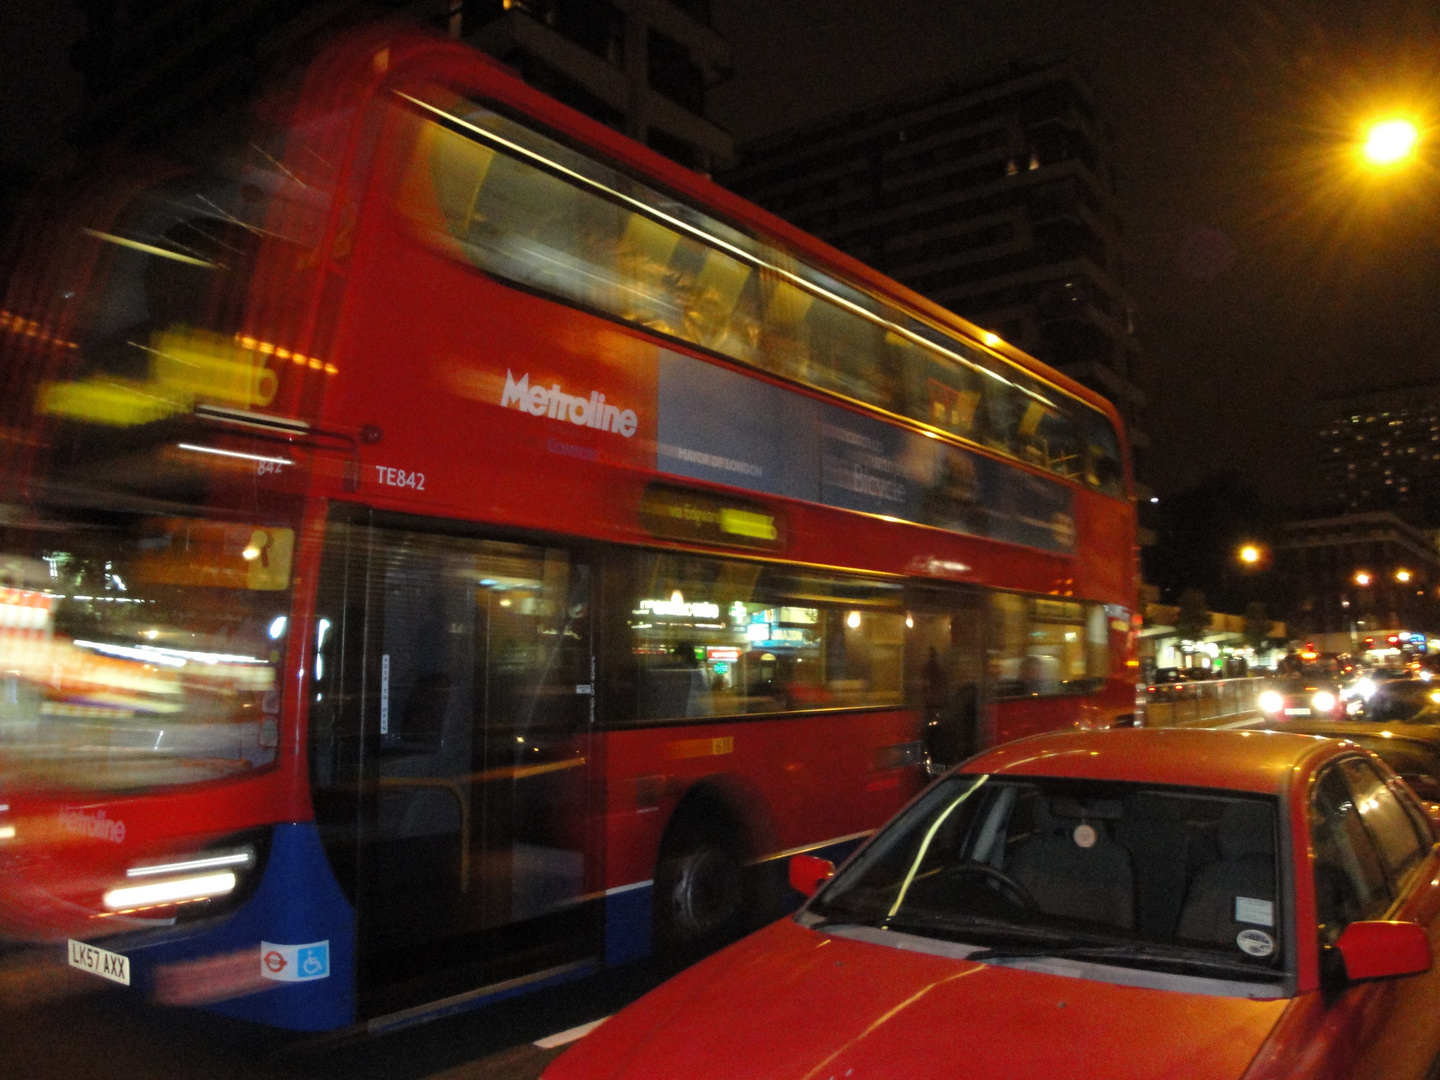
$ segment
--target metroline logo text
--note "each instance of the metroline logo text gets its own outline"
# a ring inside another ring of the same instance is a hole
[[[638,422],[636,412],[605,403],[605,394],[593,390],[588,397],[567,395],[557,383],[548,388],[530,385],[528,371],[517,382],[507,368],[505,385],[500,403],[502,407],[514,407],[535,416],[544,416],[586,427],[617,433],[628,439],[636,433]]]

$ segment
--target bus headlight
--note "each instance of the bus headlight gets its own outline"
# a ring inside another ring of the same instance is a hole
[[[110,911],[125,912],[184,904],[227,896],[236,890],[242,875],[256,865],[256,852],[252,845],[225,850],[208,850],[189,857],[132,866],[126,872],[126,884],[113,886],[103,894],[103,905]]]
[[[233,891],[238,881],[233,871],[226,871],[190,875],[139,884],[115,887],[106,891],[103,900],[106,908],[112,911],[129,911],[209,899],[226,895]]]
[[[1311,701],[1312,706],[1316,711],[1326,713],[1333,711],[1336,705],[1336,699],[1333,693],[1321,690],[1314,694]]]
[[[1268,690],[1261,693],[1258,698],[1258,705],[1263,712],[1270,713],[1278,713],[1283,709],[1284,703],[1283,695],[1273,690]]]

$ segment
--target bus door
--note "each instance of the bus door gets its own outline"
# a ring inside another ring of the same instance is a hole
[[[937,772],[976,753],[984,744],[984,597],[971,590],[924,588],[913,588],[907,595],[906,699],[922,716],[924,746],[932,772]]]
[[[580,902],[585,892],[593,711],[591,565],[564,548],[460,537],[402,529],[349,527],[351,548],[362,535],[364,572],[364,602],[318,618],[344,621],[344,652],[364,688],[343,697],[338,725],[359,734],[351,772],[359,782],[352,823],[360,1012],[370,1017],[512,980],[562,973],[598,953],[599,911]],[[311,744],[319,762],[325,711],[319,709]]]

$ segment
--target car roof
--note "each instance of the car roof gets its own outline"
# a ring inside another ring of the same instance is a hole
[[[1152,783],[1277,794],[1292,771],[1314,756],[1340,752],[1336,742],[1310,735],[1262,730],[1183,729],[1175,728],[1131,728],[1090,731],[1066,731],[1034,736],[998,746],[965,763],[963,772],[1082,778]]]
[[[1361,721],[1340,719],[1331,721],[1318,720],[1302,721],[1281,721],[1278,730],[1305,735],[1316,735],[1328,738],[1342,739],[1353,735],[1376,736],[1395,739],[1416,740],[1440,745],[1440,724],[1420,723],[1410,723],[1402,721]]]

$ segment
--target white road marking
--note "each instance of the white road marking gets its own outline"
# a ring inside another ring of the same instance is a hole
[[[535,1041],[533,1045],[543,1049],[552,1049],[577,1040],[588,1034],[602,1023],[609,1017],[604,1017],[546,1037]]]

